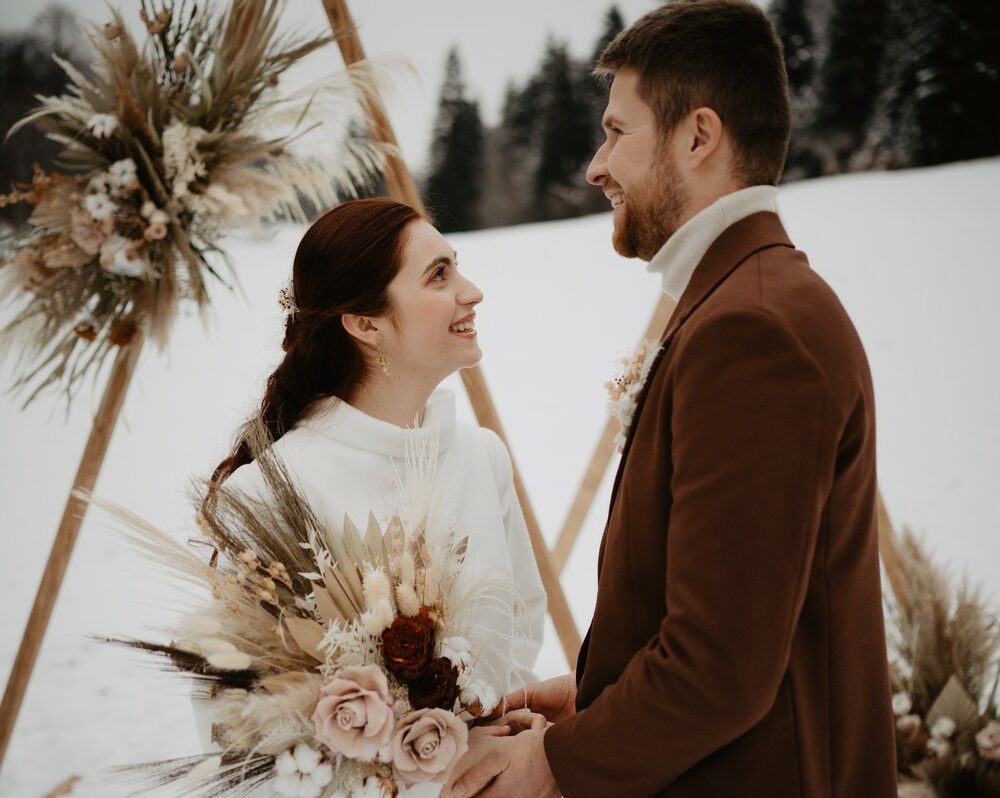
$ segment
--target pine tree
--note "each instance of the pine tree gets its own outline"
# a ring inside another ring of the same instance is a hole
[[[477,103],[467,100],[457,48],[452,47],[447,56],[446,71],[431,147],[431,166],[427,182],[425,203],[439,212],[437,223],[442,232],[473,229],[477,226],[482,173],[483,143],[483,132]]]
[[[600,128],[600,123],[608,100],[608,86],[593,76],[592,71],[600,55],[606,47],[625,27],[623,18],[616,5],[612,6],[605,15],[601,32],[596,42],[589,62],[582,64],[579,75],[579,87],[590,108],[591,123],[596,136]]]
[[[889,6],[888,36],[881,111],[878,119],[879,149],[893,153],[900,164],[919,166],[1000,154],[1000,7],[994,2],[972,4],[958,0],[893,0]]]
[[[16,185],[30,184],[33,165],[37,163],[48,171],[56,166],[57,156],[64,146],[49,139],[33,126],[25,127],[5,141],[4,137],[13,125],[38,104],[37,95],[54,96],[65,92],[69,81],[64,70],[52,57],[56,55],[66,60],[85,75],[90,76],[92,55],[75,14],[61,6],[52,6],[35,17],[28,29],[0,32],[0,125],[0,195],[9,192]],[[32,210],[26,202],[0,208],[0,221],[16,226],[25,223]]]
[[[541,218],[553,218],[561,215],[561,189],[573,185],[591,154],[594,132],[592,128],[588,104],[573,76],[574,68],[564,44],[549,40],[541,70],[545,87],[539,122],[539,160],[534,183],[536,204]]]
[[[886,0],[835,0],[828,20],[828,52],[819,72],[818,101],[816,116],[816,133],[828,142],[832,155],[841,169],[864,140],[867,128],[880,87],[879,76],[885,42],[886,18]]]
[[[767,11],[783,43],[784,55],[790,90],[793,95],[800,95],[812,82],[815,72],[816,43],[812,25],[808,16],[806,0],[773,0]]]

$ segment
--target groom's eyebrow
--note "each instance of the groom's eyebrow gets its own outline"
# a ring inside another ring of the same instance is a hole
[[[603,118],[601,123],[603,128],[606,130],[612,127],[616,127],[620,128],[622,125],[622,121],[612,114],[608,114]]]
[[[457,263],[457,252],[453,252],[454,257],[442,256],[435,258],[425,269],[422,276],[426,276],[430,271],[441,265],[450,265],[453,261]]]

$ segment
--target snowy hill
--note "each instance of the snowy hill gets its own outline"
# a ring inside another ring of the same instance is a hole
[[[871,361],[878,404],[880,479],[892,520],[924,532],[939,556],[995,591],[1000,584],[1000,506],[995,499],[1000,472],[1000,323],[995,307],[1000,291],[1000,158],[919,171],[846,176],[795,184],[782,190],[780,204],[791,237],[840,296],[860,331]],[[618,353],[634,346],[658,298],[659,282],[638,262],[619,259],[610,248],[610,216],[450,236],[462,268],[487,294],[478,319],[485,371],[544,531],[553,541],[604,421],[604,383]],[[38,797],[72,774],[85,776],[73,795],[104,796],[125,794],[98,781],[100,767],[191,753],[198,749],[182,685],[148,668],[146,659],[91,643],[87,634],[144,634],[165,620],[169,594],[150,570],[105,531],[107,521],[94,512],[84,525],[0,779],[0,795]],[[234,236],[228,246],[241,272],[246,299],[218,291],[214,319],[206,329],[196,317],[180,320],[167,354],[143,353],[97,492],[182,537],[190,531],[184,493],[189,475],[207,474],[224,453],[237,426],[258,399],[262,381],[280,355],[281,319],[275,295],[287,276],[301,228],[286,228],[265,240]],[[0,675],[7,676],[100,393],[89,390],[80,395],[68,419],[52,400],[20,412],[17,400],[0,396],[0,504],[3,508],[3,551],[0,557]],[[613,471],[609,471],[563,580],[581,632],[586,628],[595,593],[595,561]],[[550,626],[538,673],[549,676],[567,667]],[[456,377],[460,414],[473,418]]]

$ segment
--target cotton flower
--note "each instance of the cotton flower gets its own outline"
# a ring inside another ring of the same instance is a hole
[[[909,694],[905,692],[898,692],[892,696],[892,707],[893,711],[896,716],[902,716],[908,714],[912,707],[912,700]]]
[[[115,162],[110,166],[108,171],[110,180],[112,187],[120,191],[129,187],[136,182],[137,176],[137,168],[135,162],[130,158],[126,158]]]
[[[460,670],[470,667],[472,662],[471,645],[467,639],[457,636],[442,639],[440,646],[441,656],[447,658]]]
[[[462,704],[470,708],[474,715],[481,716],[492,712],[499,703],[499,698],[493,688],[486,684],[475,679],[468,679],[461,689],[460,696]]]
[[[142,277],[146,271],[146,266],[144,262],[132,248],[134,241],[114,233],[102,243],[100,253],[100,264],[106,271],[128,277]]]
[[[146,200],[141,207],[140,213],[145,218],[151,221],[154,214],[158,212],[158,209],[152,201]]]
[[[102,172],[92,177],[88,183],[87,192],[89,194],[94,194],[107,195],[109,186],[108,181],[108,176],[106,172]]]
[[[300,742],[295,748],[284,752],[276,758],[275,767],[278,777],[275,781],[275,789],[278,794],[287,798],[318,798],[325,787],[332,781],[333,775],[332,764],[322,761],[321,753],[304,742]]]
[[[943,740],[947,740],[954,736],[957,730],[957,724],[951,717],[943,716],[936,720],[929,730],[932,737]]]
[[[144,232],[144,238],[149,241],[156,241],[164,239],[168,233],[166,225],[159,223],[152,223]]]
[[[940,738],[932,737],[926,744],[927,750],[938,757],[946,757],[951,751],[951,746],[948,741]]]
[[[118,120],[116,116],[112,114],[101,113],[103,114],[95,114],[87,123],[88,128],[97,138],[102,139],[108,138],[118,126]]]
[[[115,203],[105,194],[91,194],[84,198],[84,207],[91,216],[98,221],[110,218],[114,213],[116,209]]]

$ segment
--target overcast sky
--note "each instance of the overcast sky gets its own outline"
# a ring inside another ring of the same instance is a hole
[[[424,167],[448,48],[457,43],[470,97],[478,99],[485,123],[497,122],[506,84],[511,80],[521,82],[537,68],[547,36],[552,35],[567,42],[574,57],[589,57],[601,29],[605,12],[616,3],[627,24],[661,3],[651,0],[509,0],[500,3],[466,0],[348,0],[367,54],[403,56],[416,71],[417,77],[400,77],[392,95],[387,98],[390,117],[408,164],[418,170]],[[310,32],[327,28],[327,22],[321,0],[287,0],[283,22],[285,30]],[[45,0],[0,0],[3,9],[0,24],[6,30],[28,26],[36,15],[50,4]],[[343,66],[338,49],[334,45],[310,56],[292,80],[302,75],[315,78]],[[102,23],[108,19],[106,0],[74,0],[65,3],[83,18]],[[121,0],[116,4],[130,23],[138,25],[139,0]]]

